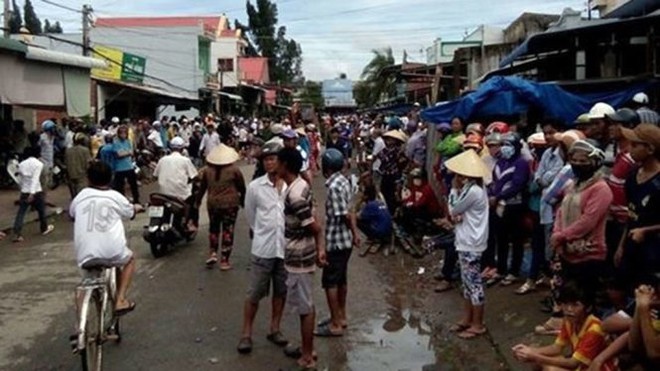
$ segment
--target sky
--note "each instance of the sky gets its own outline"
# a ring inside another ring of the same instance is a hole
[[[363,69],[371,58],[373,49],[380,49],[391,46],[397,63],[401,62],[404,49],[407,53],[409,62],[426,62],[425,51],[437,37],[447,41],[458,41],[466,34],[482,24],[505,27],[524,12],[559,14],[567,7],[582,11],[586,9],[586,0],[352,0],[348,1],[332,0],[277,0],[280,25],[287,26],[287,35],[300,43],[303,53],[303,73],[307,79],[318,81],[337,77],[341,73],[346,73],[349,79],[358,80]],[[226,14],[232,23],[235,18],[246,24],[245,0],[66,0],[50,0],[79,10],[84,3],[91,4],[96,17],[204,15],[215,15]],[[31,0],[42,22],[47,18],[52,22],[59,20],[62,24],[65,32],[81,32],[80,14],[48,4],[40,0]],[[22,7],[23,0],[16,0]]]

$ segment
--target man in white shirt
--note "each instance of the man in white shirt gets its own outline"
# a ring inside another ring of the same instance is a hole
[[[285,182],[277,177],[277,153],[284,147],[280,144],[271,142],[264,145],[261,152],[261,158],[266,174],[252,181],[247,188],[245,203],[245,211],[252,237],[251,281],[244,307],[244,317],[242,337],[237,348],[238,352],[243,354],[250,353],[252,349],[252,329],[260,300],[268,295],[271,282],[273,287],[272,306],[272,315],[268,340],[279,346],[284,346],[289,343],[280,330],[280,324],[286,297],[286,281],[287,275],[284,265],[284,257],[285,241],[284,198],[286,187]]]
[[[160,190],[160,193],[177,198],[185,202],[191,207],[194,205],[192,194],[192,180],[198,175],[198,171],[190,159],[182,155],[185,145],[184,140],[179,137],[175,137],[170,142],[170,146],[172,150],[171,154],[163,157],[159,160],[154,171],[154,176],[157,177]],[[190,228],[197,225],[196,211],[189,214],[192,218]]]
[[[207,132],[203,135],[200,147],[200,153],[204,160],[212,150],[217,146],[221,144],[221,141],[219,135],[215,129],[215,123],[211,121],[206,125]]]
[[[157,151],[161,151],[164,149],[161,134],[160,135],[161,124],[159,121],[155,121],[154,123],[153,121],[152,127],[148,135],[147,140],[155,147],[154,150]]]
[[[374,138],[374,144],[371,156],[373,160],[372,171],[374,182],[378,189],[380,189],[381,178],[380,171],[381,160],[377,156],[386,146],[383,138],[381,129],[374,129],[372,134]]]
[[[77,263],[85,276],[87,270],[96,267],[115,267],[119,268],[117,299],[115,306],[115,315],[123,315],[135,309],[135,303],[127,300],[126,293],[130,284],[135,268],[135,262],[133,253],[128,247],[122,219],[132,219],[142,208],[139,204],[135,205],[131,204],[126,197],[111,188],[112,172],[109,166],[101,162],[93,162],[88,169],[88,179],[90,186],[84,189],[75,197],[70,206],[69,213],[74,222],[74,243]]]
[[[22,229],[24,222],[24,218],[31,204],[37,210],[40,223],[40,229],[43,235],[47,235],[54,230],[54,226],[47,224],[47,220],[45,210],[45,201],[40,178],[44,169],[44,163],[37,158],[41,150],[37,147],[29,147],[25,149],[26,159],[21,162],[18,166],[18,174],[20,189],[19,209],[15,219],[13,231],[15,235],[14,242],[23,242]]]

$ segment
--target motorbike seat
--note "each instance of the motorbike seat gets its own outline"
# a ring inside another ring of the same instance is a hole
[[[150,196],[150,205],[157,206],[162,206],[169,203],[172,209],[176,211],[185,210],[186,206],[185,202],[178,198],[168,195],[160,193],[152,193]]]

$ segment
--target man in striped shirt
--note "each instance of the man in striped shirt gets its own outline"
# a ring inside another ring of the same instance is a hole
[[[314,339],[315,310],[312,290],[315,264],[322,266],[326,265],[325,242],[321,226],[314,216],[310,185],[300,177],[303,160],[299,151],[294,148],[285,148],[278,153],[278,176],[287,183],[284,205],[285,227],[285,240],[286,238],[284,265],[288,273],[286,302],[290,309],[300,316],[302,344],[300,350],[301,356],[298,360],[298,365],[306,369],[311,369],[315,368],[313,337]]]

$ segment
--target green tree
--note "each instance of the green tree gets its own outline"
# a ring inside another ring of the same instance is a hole
[[[347,80],[347,74],[345,73],[340,73],[339,75],[339,79],[345,80],[346,78]]]
[[[316,109],[322,109],[324,105],[324,100],[322,94],[322,87],[320,83],[313,81],[305,81],[300,93],[299,97],[303,103],[309,103],[313,104]]]
[[[43,32],[45,33],[49,33],[53,32],[51,30],[52,28],[49,20],[47,19],[44,20],[43,28]]]
[[[282,26],[278,27],[278,12],[277,5],[269,0],[256,0],[256,7],[248,0],[246,4],[246,8],[248,17],[248,26],[249,36],[261,56],[268,58],[270,77],[271,81],[283,84],[302,83],[302,73],[301,69],[302,59],[302,52],[299,44],[295,40],[286,38],[286,27]]]
[[[56,33],[60,34],[63,33],[63,30],[59,21],[56,21],[52,28],[52,33]]]
[[[250,38],[248,34],[249,30],[249,27],[243,24],[237,19],[235,19],[234,24],[234,28],[241,31],[242,37],[247,43],[246,52],[246,56],[255,57],[260,56],[254,44]]]
[[[52,34],[63,33],[63,31],[59,22],[60,21],[57,21],[53,24],[51,24],[49,20],[45,19],[44,21],[43,32]]]
[[[22,25],[22,19],[20,9],[21,8],[17,5],[16,0],[12,0],[12,13],[9,22],[10,33],[14,34],[18,34]]]
[[[29,30],[31,34],[36,35],[42,34],[42,27],[41,22],[36,14],[36,13],[30,0],[26,0],[24,7],[24,23],[25,27]]]
[[[383,50],[372,50],[373,56],[372,60],[364,67],[361,77],[365,86],[360,86],[356,95],[362,105],[371,106],[377,103],[383,98],[393,96],[396,92],[396,81],[394,77],[383,74],[383,70],[388,67],[393,66],[395,62],[391,48],[387,48]]]

